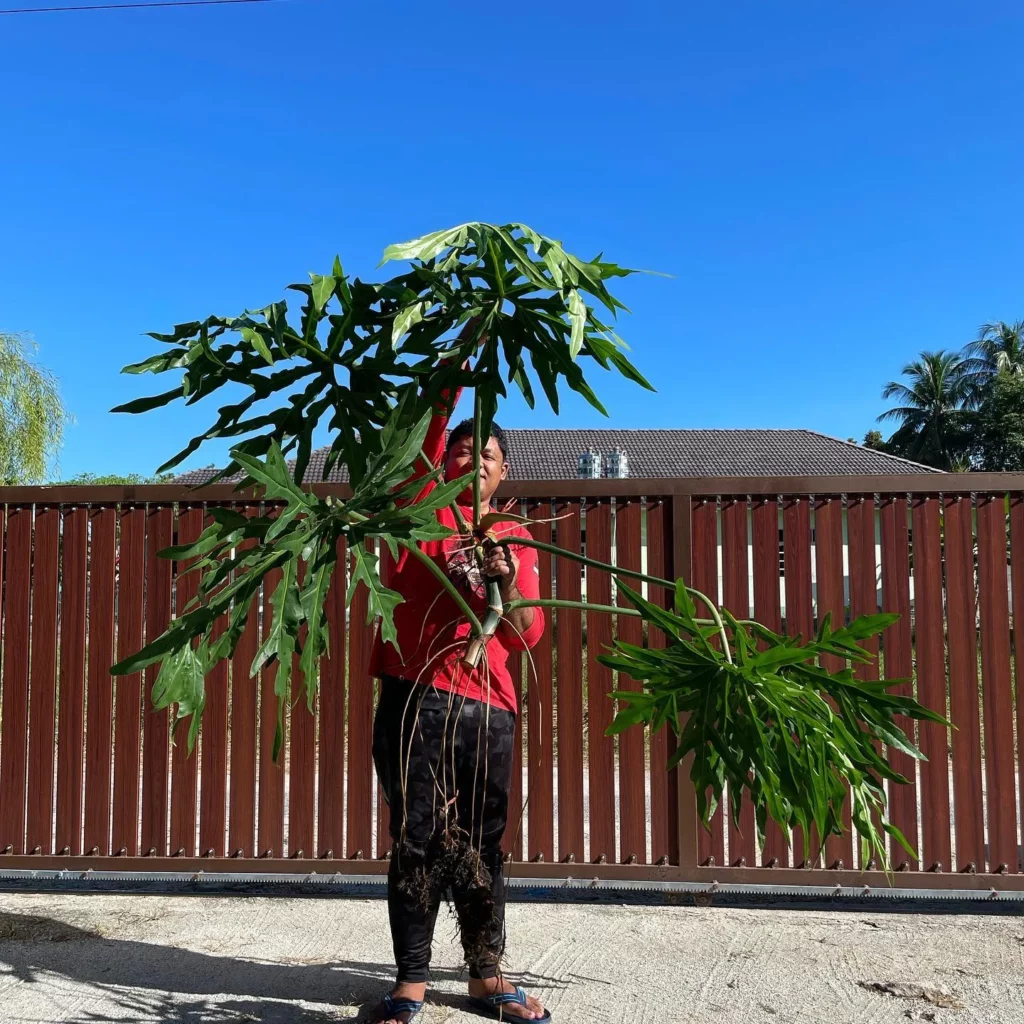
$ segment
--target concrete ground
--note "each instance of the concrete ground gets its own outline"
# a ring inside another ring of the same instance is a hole
[[[906,1020],[1004,1024],[1024,1020],[1024,917],[938,916],[852,912],[514,903],[509,907],[510,973],[544,1000],[558,1022],[768,1024],[905,1024]],[[391,967],[385,904],[380,900],[82,895],[0,894],[0,1021],[9,1024],[136,1022],[311,1024],[357,1020],[360,1007],[378,996],[389,982]],[[464,982],[450,918],[442,911],[435,943],[435,983],[422,1024],[461,1024],[475,1019],[463,1007]]]

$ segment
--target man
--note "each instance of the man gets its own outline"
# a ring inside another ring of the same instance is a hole
[[[519,653],[534,646],[543,632],[544,618],[540,608],[522,608],[505,615],[478,668],[468,670],[462,663],[471,626],[427,567],[403,550],[389,582],[405,599],[394,611],[399,649],[377,640],[370,671],[382,679],[381,695],[374,722],[373,753],[378,778],[389,807],[393,843],[388,882],[389,917],[397,966],[396,985],[376,1009],[372,1019],[389,1024],[406,1024],[421,1009],[429,977],[432,936],[443,888],[450,885],[468,966],[470,1004],[481,1015],[508,1020],[551,1020],[539,1002],[503,980],[499,967],[504,945],[504,886],[501,843],[507,820],[512,768],[519,771],[513,748],[518,701]],[[529,536],[521,525],[500,523],[498,543],[488,542],[482,566],[477,564],[471,543],[459,535],[419,545],[447,574],[481,619],[487,609],[487,577],[499,579],[503,603],[540,597],[536,550],[515,545],[515,536]],[[456,427],[445,444],[448,413],[434,415],[423,451],[448,480],[473,472],[473,428],[469,420]],[[509,469],[505,436],[496,423],[481,454],[480,491],[483,512]],[[473,522],[471,486],[456,500],[466,521]],[[439,522],[456,532],[459,524],[451,508],[438,510]]]

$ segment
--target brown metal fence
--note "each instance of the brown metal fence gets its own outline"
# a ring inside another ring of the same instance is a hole
[[[387,848],[387,809],[377,792],[369,753],[375,690],[365,671],[372,641],[363,596],[346,609],[342,579],[330,589],[331,655],[324,660],[315,715],[300,700],[289,707],[285,748],[278,764],[270,759],[275,725],[273,666],[251,681],[247,671],[261,638],[262,616],[252,615],[234,658],[211,673],[202,733],[194,756],[172,738],[168,713],[151,711],[147,698],[155,673],[112,679],[108,666],[159,633],[193,594],[197,582],[155,552],[199,536],[209,504],[228,504],[258,515],[260,504],[223,486],[189,492],[174,486],[0,489],[0,662],[0,867],[118,867],[123,870],[258,870],[381,872]],[[1012,630],[1012,607],[1024,607],[1024,475],[605,481],[508,484],[504,494],[520,501],[539,538],[658,576],[684,576],[737,614],[806,635],[828,611],[834,618],[891,609],[902,616],[881,640],[885,675],[909,679],[920,701],[947,713],[956,729],[922,725],[917,740],[930,759],[918,766],[897,751],[889,756],[912,780],[891,793],[892,816],[921,852],[920,864],[896,858],[902,886],[1022,888],[1020,774],[1016,745],[1024,735],[1024,633]],[[759,848],[749,807],[737,826],[717,813],[708,831],[698,827],[692,786],[664,768],[672,743],[668,733],[604,735],[614,709],[608,691],[633,685],[597,663],[595,655],[615,637],[642,642],[640,621],[558,610],[531,658],[524,658],[518,771],[506,844],[520,874],[765,881],[793,884],[847,883],[877,879],[849,836],[828,841],[823,861],[810,865],[802,835],[790,849],[774,826]],[[541,554],[542,596],[617,601],[609,574]]]

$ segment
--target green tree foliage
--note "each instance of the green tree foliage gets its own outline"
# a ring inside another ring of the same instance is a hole
[[[70,418],[61,398],[57,379],[52,373],[34,361],[35,344],[24,336],[0,332],[0,485],[34,484],[43,480],[50,463],[60,450],[64,429]]]
[[[160,469],[169,470],[213,437],[236,438],[225,473],[243,472],[242,487],[257,486],[275,510],[253,520],[223,506],[208,509],[212,523],[195,543],[163,552],[167,557],[192,560],[200,579],[197,596],[161,636],[113,669],[126,674],[160,662],[152,697],[158,708],[175,705],[177,720],[190,719],[189,745],[195,740],[206,697],[205,678],[213,664],[233,653],[262,583],[272,569],[280,575],[252,674],[274,661],[279,710],[291,693],[294,654],[310,708],[328,640],[325,601],[342,537],[354,559],[348,598],[362,585],[384,641],[396,642],[392,611],[403,598],[383,585],[367,541],[407,550],[432,572],[471,626],[464,658],[483,652],[499,618],[525,602],[497,606],[481,621],[418,541],[447,535],[435,512],[479,479],[480,443],[508,386],[515,385],[532,408],[540,397],[557,413],[563,385],[605,412],[583,369],[612,370],[651,388],[624,354],[625,345],[605,320],[626,307],[608,291],[608,281],[633,273],[598,257],[584,261],[524,224],[471,223],[385,249],[384,260],[406,261],[410,268],[380,285],[349,279],[337,260],[331,273],[291,287],[305,297],[297,323],[283,301],[231,318],[207,317],[155,336],[164,350],[126,371],[181,375],[171,390],[121,406],[122,412],[142,412],[182,398],[189,405],[231,384],[231,396],[210,426]],[[884,780],[900,781],[874,749],[878,741],[921,756],[891,717],[937,718],[910,699],[890,695],[893,682],[867,683],[816,666],[822,653],[858,663],[868,657],[859,645],[892,621],[876,616],[835,630],[826,622],[806,646],[730,616],[684,582],[661,580],[599,562],[533,539],[520,542],[671,591],[675,610],[670,613],[624,589],[635,607],[620,609],[552,600],[532,604],[587,608],[593,614],[635,614],[666,633],[668,644],[659,650],[618,644],[608,663],[644,682],[644,693],[624,695],[614,729],[640,725],[670,728],[695,757],[691,778],[701,794],[710,786],[714,801],[702,804],[706,821],[730,780],[734,814],[744,798],[753,799],[759,829],[770,816],[784,828],[814,825],[820,838],[843,831],[842,807],[848,785],[854,794],[853,825],[884,861],[883,837],[871,814],[884,806]],[[439,471],[423,465],[422,446],[431,414],[459,385],[473,388],[475,472],[441,484],[417,502],[424,481]],[[324,474],[340,461],[348,466],[353,494],[346,500],[318,496],[304,485],[315,427],[323,420],[333,434]],[[500,521],[520,519],[509,513],[482,514],[477,500],[472,520],[460,530],[466,545],[479,553]],[[707,607],[710,618],[697,619],[694,600]],[[429,475],[409,481],[417,465]],[[295,451],[294,475],[284,457]]]
[[[904,367],[905,381],[889,383],[883,392],[884,399],[896,398],[900,405],[883,413],[879,420],[895,420],[899,426],[887,441],[878,431],[868,431],[864,445],[947,470],[1015,471],[1021,464],[1017,451],[1019,434],[1024,433],[1024,409],[1017,402],[1018,389],[1012,382],[1024,378],[1024,320],[1011,322],[999,321],[983,324],[976,338],[958,355],[942,351],[922,354],[920,359]]]
[[[961,466],[970,443],[970,420],[965,411],[972,397],[974,384],[970,367],[960,355],[940,350],[935,352],[922,352],[920,358],[903,367],[903,381],[890,381],[883,390],[882,397],[886,400],[895,400],[898,404],[878,416],[880,422],[893,421],[899,425],[887,443],[888,450],[905,458],[944,470],[952,470]]]
[[[55,482],[63,485],[78,486],[124,486],[171,483],[175,476],[174,472],[167,472],[151,476],[147,476],[140,474],[95,474],[88,472],[83,472],[72,477]]]
[[[1019,375],[1024,374],[1024,321],[1019,320],[1012,323],[997,321],[982,325],[977,339],[966,346],[963,355],[965,365],[971,377],[974,391],[973,400],[976,405],[984,400],[986,389],[996,376],[1003,374]]]
[[[972,415],[971,437],[973,462],[979,470],[1024,472],[1024,373],[1003,371],[997,374],[987,383],[978,411]]]

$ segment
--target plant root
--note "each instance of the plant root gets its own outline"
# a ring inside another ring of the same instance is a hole
[[[494,912],[491,872],[484,863],[468,832],[450,821],[446,824],[439,822],[424,851],[411,848],[405,843],[398,856],[412,856],[417,863],[416,869],[407,873],[400,884],[403,892],[412,897],[425,911],[449,898],[452,888],[461,894],[457,911],[458,925],[467,965],[479,965],[495,959],[489,943]]]

